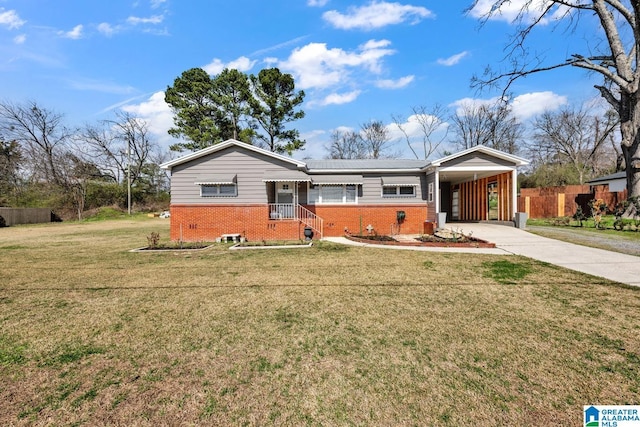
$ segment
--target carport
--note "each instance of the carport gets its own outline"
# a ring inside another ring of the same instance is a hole
[[[429,212],[435,213],[430,219],[437,222],[444,213],[447,221],[513,221],[517,207],[517,167],[527,165],[528,160],[484,146],[476,146],[432,162],[427,169],[427,180],[429,189],[433,188],[435,197],[429,200]]]

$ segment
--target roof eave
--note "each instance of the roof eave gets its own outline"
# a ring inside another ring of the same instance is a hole
[[[469,154],[479,151],[492,156],[495,157],[512,162],[516,166],[527,166],[530,162],[523,158],[482,145],[477,145],[475,146],[442,158],[434,161],[426,167],[433,166],[438,167],[447,162],[463,156]]]

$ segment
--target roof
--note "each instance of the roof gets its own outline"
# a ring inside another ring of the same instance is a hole
[[[594,179],[586,182],[590,184],[616,180],[622,179],[626,179],[626,171],[621,171],[623,172],[619,172]]]
[[[299,167],[304,167],[305,163],[286,156],[281,155],[249,144],[232,139],[226,141],[186,155],[162,164],[159,166],[163,169],[171,170],[173,167],[210,154],[235,146],[245,149],[286,162],[293,164]]]
[[[481,152],[512,163],[517,166],[521,166],[529,164],[527,160],[504,152],[480,145],[453,154],[432,162],[427,160],[405,159],[329,159],[301,161],[248,144],[232,139],[183,156],[160,165],[161,168],[171,170],[173,167],[231,147],[237,147],[255,152],[259,154],[292,164],[301,170],[310,174],[329,174],[362,173],[366,172],[373,173],[414,173],[423,172],[432,167],[437,167],[448,161],[476,152]]]
[[[529,165],[529,161],[523,158],[501,151],[482,145],[477,145],[468,149],[461,151],[431,162],[430,166],[440,166],[444,163],[475,152],[481,152],[497,158],[499,158],[513,163],[517,166]]]

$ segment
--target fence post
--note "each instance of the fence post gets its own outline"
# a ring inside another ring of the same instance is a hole
[[[557,213],[558,213],[557,217],[563,217],[565,213],[565,194],[563,193],[558,193],[558,209]]]

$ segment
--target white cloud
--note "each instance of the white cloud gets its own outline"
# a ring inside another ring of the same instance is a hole
[[[76,40],[81,38],[82,37],[83,25],[76,25],[73,29],[67,32],[61,31],[57,33],[62,37]]]
[[[442,58],[437,60],[437,63],[441,65],[448,66],[452,66],[458,64],[463,58],[467,56],[469,52],[467,51],[463,51],[463,52],[453,55],[447,58]]]
[[[519,120],[522,121],[548,110],[555,110],[568,102],[567,97],[556,94],[550,91],[536,92],[528,93],[517,96],[510,101],[514,116]],[[501,99],[498,97],[494,97],[489,99],[465,98],[456,101],[450,105],[457,107],[457,114],[463,115],[466,110],[472,109],[484,105],[491,106],[496,104]]]
[[[166,148],[177,141],[167,133],[169,128],[173,127],[173,113],[169,105],[164,100],[165,94],[162,90],[151,95],[147,100],[137,104],[124,105],[121,110],[133,114],[137,117],[146,121],[149,127],[150,133],[154,135],[159,143]]]
[[[326,154],[325,143],[326,145],[327,132],[324,130],[313,130],[301,133],[300,138],[306,141],[304,148],[293,153],[293,157],[300,160],[309,159],[318,159],[323,158]]]
[[[414,75],[409,75],[396,80],[385,79],[376,81],[375,84],[378,88],[387,89],[399,89],[404,87],[414,81],[415,77]]]
[[[245,72],[251,70],[257,61],[255,60],[251,60],[244,56],[238,58],[225,64],[220,59],[216,58],[208,64],[202,67],[209,75],[216,75],[222,72],[225,68],[232,69],[237,69],[238,71]]]
[[[103,22],[104,23],[100,23],[97,27],[98,32],[99,32],[108,37],[112,36],[114,34],[118,31],[118,28],[111,25],[109,23]]]
[[[250,56],[260,56],[269,52],[293,45],[297,45],[298,44],[308,37],[308,35],[298,37],[294,38],[281,43],[257,50],[251,53]]]
[[[130,94],[136,91],[132,86],[124,85],[120,85],[112,82],[108,82],[90,79],[77,79],[68,82],[73,89],[116,94]]]
[[[411,140],[412,139],[421,139],[424,135],[421,123],[427,124],[433,123],[438,126],[435,131],[436,133],[445,131],[449,125],[448,123],[440,120],[435,116],[426,114],[413,114],[408,117],[405,122],[400,124]],[[404,140],[405,136],[395,123],[391,123],[386,126],[391,140]]]
[[[13,38],[13,40],[15,44],[24,44],[27,38],[25,34],[21,34],[17,36]]]
[[[361,92],[360,90],[354,90],[354,91],[338,94],[340,93],[333,93],[327,96],[322,100],[318,102],[318,105],[324,106],[331,105],[339,105],[349,103],[354,101],[358,97]],[[310,103],[311,107],[314,104]]]
[[[167,1],[165,0],[151,0],[150,4],[152,9],[155,9],[159,7],[164,3]]]
[[[158,24],[162,23],[164,19],[164,15],[153,15],[153,16],[146,18],[137,17],[133,16],[128,17],[127,20],[128,23],[133,25],[144,24]]]
[[[526,21],[532,21],[539,18],[552,2],[551,0],[513,0],[504,2],[497,10],[493,10],[496,0],[479,0],[470,12],[471,16],[482,19],[488,17],[490,13],[490,19],[495,20],[502,20],[510,23],[522,17]],[[553,20],[563,19],[571,8],[564,5],[553,5],[553,12],[549,15],[549,18],[541,19],[540,24],[546,24]],[[579,4],[579,0],[566,0],[570,3]]]
[[[326,5],[329,1],[330,0],[308,0],[307,3],[308,6],[315,7],[322,7]]]
[[[550,91],[546,91],[542,92],[536,92],[519,95],[513,99],[512,104],[514,114],[518,119],[523,120],[527,119],[546,111],[551,110],[555,110],[568,103],[567,97],[556,94]]]
[[[349,52],[339,48],[328,49],[325,43],[311,43],[294,50],[287,59],[279,64],[280,68],[292,73],[296,80],[296,85],[302,89],[317,88],[326,88],[340,85],[346,83],[350,79],[349,71],[355,69],[364,69],[378,75],[382,69],[382,59],[386,56],[396,53],[391,49],[384,49],[391,43],[386,40],[371,40],[360,46],[356,51]]]
[[[335,10],[328,11],[323,14],[323,19],[328,22],[336,28],[343,29],[357,29],[370,30],[409,21],[413,24],[420,22],[422,19],[434,16],[431,11],[421,6],[403,5],[399,3],[393,3],[382,1],[373,1],[367,5],[359,7],[349,7],[346,15]]]
[[[18,15],[15,10],[7,10],[6,12],[4,8],[0,8],[0,25],[6,26],[10,29],[17,29],[24,25],[26,21],[22,20]]]

